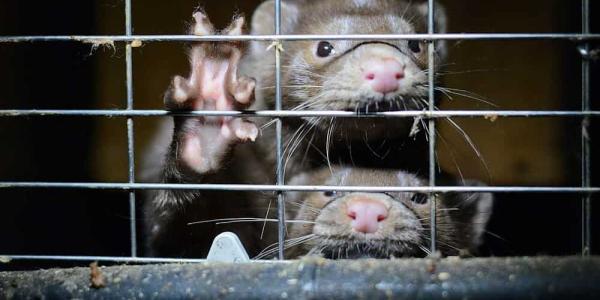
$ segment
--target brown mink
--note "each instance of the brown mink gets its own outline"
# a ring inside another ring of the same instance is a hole
[[[329,258],[359,258],[423,257],[430,254],[430,210],[432,204],[429,200],[428,194],[408,192],[344,192],[327,191],[323,192],[294,192],[287,195],[289,219],[299,221],[289,224],[288,242],[286,244],[288,257],[295,257],[308,254],[319,255]],[[438,195],[436,202],[437,240],[438,250],[444,255],[458,255],[464,253],[476,253],[477,248],[481,245],[486,226],[492,212],[493,198],[490,193],[446,193]],[[349,167],[334,167],[333,172],[328,168],[301,174],[292,179],[291,184],[298,185],[404,187],[420,187],[429,185],[426,181],[406,171],[355,168]],[[479,186],[477,181],[467,181],[468,185]]]

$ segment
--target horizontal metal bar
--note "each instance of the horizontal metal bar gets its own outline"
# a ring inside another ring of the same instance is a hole
[[[128,263],[202,263],[207,262],[206,259],[178,258],[139,257],[134,257],[130,256],[126,257],[118,256],[92,256],[70,255],[4,255],[0,254],[0,259],[6,263],[9,263],[13,261],[61,261],[90,262],[97,261],[99,262]],[[254,262],[267,263],[274,263],[281,262],[283,261],[269,260],[254,260]]]
[[[241,35],[237,36],[215,35],[198,36],[192,35],[134,35],[130,36],[124,35],[67,35],[45,36],[0,36],[0,43],[43,42],[80,42],[94,44],[107,44],[117,42],[130,42],[135,41],[146,42],[179,42],[222,41],[277,41],[332,40],[427,40],[431,41],[436,40],[571,40],[575,41],[596,40],[600,39],[600,34],[562,33],[451,33],[447,34],[376,34],[316,35],[300,34],[302,35]]]
[[[10,262],[13,261],[79,261],[81,262],[90,261],[124,263],[196,263],[205,262],[205,259],[189,259],[167,258],[128,257],[108,256],[81,256],[75,255],[71,256],[67,255],[4,255],[0,254],[0,258],[4,261]]]
[[[107,183],[85,182],[0,182],[0,189],[48,188],[65,189],[110,190],[122,190],[126,191],[135,190],[208,190],[231,191],[280,191],[284,192],[301,191],[332,191],[355,192],[413,192],[434,193],[457,192],[524,192],[547,193],[596,193],[600,192],[600,187],[554,187],[532,186],[437,186],[433,187],[425,186],[339,186],[313,185],[263,185],[241,184],[176,184],[154,183]]]
[[[19,299],[55,298],[60,299],[111,299],[134,298],[183,299],[410,299],[600,299],[600,258],[560,257],[535,257],[531,258],[422,259],[362,260],[339,261],[309,258],[289,263],[263,264],[247,263],[229,264],[221,263],[125,266],[101,267],[92,274],[90,267],[22,272],[0,272],[0,298]]]
[[[592,117],[596,117],[600,116],[600,111],[552,111],[546,110],[542,111],[530,110],[466,110],[418,111],[395,111],[381,112],[359,113],[348,111],[342,111],[316,110],[312,111],[304,110],[300,111],[292,110],[284,110],[280,111],[274,110],[246,111],[192,111],[178,112],[163,110],[0,110],[0,117],[40,117],[63,116],[120,117],[151,117],[174,116],[223,116],[246,117],[359,117],[411,117],[434,118],[461,117],[584,117],[588,116]]]

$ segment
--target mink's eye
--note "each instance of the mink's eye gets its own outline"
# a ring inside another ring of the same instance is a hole
[[[428,201],[428,195],[423,193],[416,193],[411,197],[411,201],[417,204],[426,204]]]
[[[415,53],[419,53],[421,50],[420,46],[420,42],[417,40],[409,40],[408,42],[408,46],[411,51]]]
[[[326,191],[322,194],[326,197],[333,197],[337,195],[337,192],[335,191]]]
[[[317,56],[324,58],[329,56],[333,54],[335,54],[335,50],[333,46],[329,42],[325,41],[320,41],[317,47],[317,53],[316,51]]]

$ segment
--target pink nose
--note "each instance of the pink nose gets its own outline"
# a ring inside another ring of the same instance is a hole
[[[365,80],[367,80],[373,90],[384,94],[396,91],[399,86],[399,81],[404,78],[405,74],[404,72],[405,66],[396,60],[388,58],[389,59],[378,59],[370,60],[366,65],[363,72]]]
[[[377,231],[379,227],[379,223],[387,218],[388,214],[388,210],[382,202],[376,200],[365,198],[357,198],[359,199],[354,199],[348,202],[347,207],[347,214],[352,220],[351,225],[354,230],[364,233],[373,233]]]

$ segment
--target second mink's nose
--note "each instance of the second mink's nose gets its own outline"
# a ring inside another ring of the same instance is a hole
[[[352,219],[351,224],[352,227],[355,231],[365,233],[375,233],[379,227],[379,223],[386,219],[388,215],[388,209],[381,201],[365,198],[357,198],[359,199],[354,199],[348,202],[347,207],[347,215]]]
[[[388,58],[384,59],[372,59],[365,63],[363,69],[363,77],[375,92],[379,92],[384,94],[394,92],[398,89],[400,80],[402,80],[405,76],[404,70],[405,66],[393,58]]]

